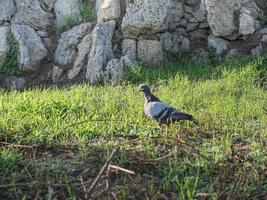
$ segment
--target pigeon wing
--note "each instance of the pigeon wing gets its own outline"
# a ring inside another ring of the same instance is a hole
[[[169,120],[173,121],[184,120],[193,120],[193,117],[190,115],[186,113],[180,112],[178,111],[174,108],[165,103],[161,102],[149,102],[146,107],[145,110],[146,114],[150,117],[155,119],[156,121],[161,122],[166,122]]]

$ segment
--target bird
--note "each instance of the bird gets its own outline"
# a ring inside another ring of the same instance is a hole
[[[192,115],[180,111],[163,102],[157,97],[153,95],[151,91],[149,86],[146,84],[141,84],[139,87],[139,91],[144,93],[145,97],[144,108],[145,113],[147,116],[156,120],[159,125],[164,125],[168,126],[169,124],[173,122],[177,122],[182,120],[195,121],[195,120]]]

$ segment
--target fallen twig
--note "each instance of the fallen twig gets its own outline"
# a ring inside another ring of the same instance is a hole
[[[147,160],[150,162],[157,162],[165,159],[169,157],[170,157],[176,153],[175,149],[174,151],[173,151],[168,154],[158,158],[154,159]]]
[[[115,157],[119,150],[119,146],[117,146],[112,152],[109,158],[105,163],[101,169],[99,173],[90,187],[87,193],[88,197],[92,197],[91,196],[96,186],[100,180],[101,177],[105,171],[108,167],[111,162]]]
[[[115,165],[111,165],[110,163],[109,168],[109,169],[112,168],[113,169],[122,171],[129,174],[135,175],[135,172],[121,167]]]

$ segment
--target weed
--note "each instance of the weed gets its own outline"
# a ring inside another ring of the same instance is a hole
[[[95,10],[88,5],[84,3],[82,3],[81,5],[80,3],[79,9],[82,20],[83,21],[85,22],[90,21],[95,21],[96,17],[96,13]]]
[[[8,43],[9,43],[10,49],[4,62],[1,66],[0,64],[0,73],[2,73],[6,75],[13,76],[17,76],[21,75],[22,72],[18,69],[18,59],[19,47],[19,43],[16,39],[12,34],[11,32],[10,32],[7,37]]]

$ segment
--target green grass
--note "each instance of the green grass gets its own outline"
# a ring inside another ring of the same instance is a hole
[[[123,82],[118,86],[93,86],[83,85],[64,88],[33,89],[21,92],[13,91],[0,91],[0,199],[27,199],[55,197],[59,199],[72,199],[79,196],[85,198],[85,193],[83,187],[75,185],[80,183],[80,176],[85,181],[93,180],[101,168],[113,148],[119,144],[120,152],[112,163],[133,171],[137,175],[129,175],[123,172],[110,172],[110,192],[102,192],[98,199],[103,199],[112,193],[119,199],[153,199],[151,198],[197,199],[206,195],[208,199],[255,199],[266,194],[267,188],[266,173],[267,159],[266,142],[267,134],[267,91],[266,82],[267,68],[265,59],[251,60],[247,59],[231,60],[219,66],[200,66],[186,62],[170,63],[158,68],[138,66],[128,71]],[[168,131],[158,128],[155,122],[143,115],[143,95],[137,92],[138,83],[148,82],[156,95],[166,102],[192,114],[199,122],[199,126],[186,122],[179,123],[170,127]],[[105,182],[103,178],[96,189],[94,195],[105,188]],[[8,188],[1,187],[12,183],[22,183]],[[91,182],[85,186],[89,188]]]

